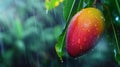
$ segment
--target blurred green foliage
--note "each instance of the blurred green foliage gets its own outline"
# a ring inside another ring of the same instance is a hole
[[[54,19],[54,16],[57,16],[59,12],[50,12],[47,14],[46,14],[44,5],[44,1],[40,0],[17,0],[19,1],[12,0],[6,1],[8,0],[3,0],[1,1],[0,2],[4,4],[1,4],[0,21],[0,47],[1,51],[0,58],[0,67],[29,67],[31,66],[36,67],[40,66],[35,62],[41,63],[39,62],[46,63],[46,60],[45,62],[41,62],[45,60],[40,60],[36,58],[36,60],[34,56],[31,56],[35,54],[39,59],[39,57],[43,59],[49,59],[49,53],[46,53],[48,49],[51,49],[49,48],[53,46],[52,45],[57,38],[60,33],[60,32],[62,29],[62,25],[57,25],[61,22],[59,22]],[[61,16],[58,16],[58,19],[61,21]],[[49,45],[46,44],[48,43]],[[55,9],[54,11],[56,11]]]

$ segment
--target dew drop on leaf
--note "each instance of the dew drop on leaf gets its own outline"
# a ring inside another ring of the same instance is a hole
[[[115,19],[117,22],[119,19],[118,15]]]

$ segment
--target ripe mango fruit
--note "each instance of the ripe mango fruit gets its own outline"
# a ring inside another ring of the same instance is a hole
[[[87,8],[85,8],[80,11],[76,14],[75,15],[71,20],[69,25],[68,28],[66,36],[66,47],[68,54],[72,57],[77,57],[81,55],[82,55],[87,52],[94,47],[96,42],[100,37],[102,33],[104,30],[104,18],[102,13],[99,9],[91,7]]]

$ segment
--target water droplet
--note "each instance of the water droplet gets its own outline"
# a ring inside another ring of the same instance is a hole
[[[61,64],[62,63],[65,61],[61,60]]]
[[[119,19],[118,15],[115,19],[117,22]]]

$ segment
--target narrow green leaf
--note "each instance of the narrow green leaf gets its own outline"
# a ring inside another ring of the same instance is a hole
[[[115,3],[117,7],[119,14],[120,17],[120,6],[118,0],[115,0]]]
[[[64,3],[64,16],[66,19],[67,23],[64,30],[63,31],[59,37],[58,40],[57,44],[55,45],[55,49],[57,53],[57,54],[62,62],[62,58],[64,54],[63,49],[65,45],[66,33],[67,28],[69,23],[68,20],[68,19],[70,16],[74,5],[76,0],[65,0]],[[70,10],[70,11],[69,12],[69,10]]]
[[[64,10],[63,14],[64,12],[64,17],[66,21],[68,21],[70,17],[73,10],[73,8],[75,4],[75,1],[77,0],[66,0],[62,3],[64,3],[64,9],[62,10]],[[74,9],[74,11],[75,11],[75,10]]]
[[[64,6],[63,11],[64,18],[68,23],[72,17],[79,11],[83,8],[83,4],[84,0],[66,0],[63,2]]]
[[[57,54],[59,57],[62,62],[62,58],[64,54],[63,48],[64,50],[65,46],[66,33],[69,23],[67,23],[64,29],[58,39],[58,41],[55,46],[55,51],[56,49]]]
[[[59,36],[57,44],[55,45],[55,49],[57,53],[57,54],[62,62],[62,57],[64,53],[63,50],[63,48],[65,44],[65,41],[66,37],[65,39],[66,35],[66,31],[65,33],[66,29],[65,28],[60,36]]]
[[[78,11],[80,11],[83,7],[83,0],[80,0],[77,10]]]
[[[120,65],[120,33],[119,35],[120,31],[120,27],[118,23],[116,23],[118,22],[114,23],[114,27],[115,31],[114,29],[115,35],[115,42],[117,42],[117,44],[114,49],[115,60],[117,61],[118,65]]]

